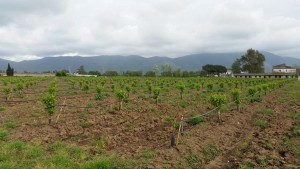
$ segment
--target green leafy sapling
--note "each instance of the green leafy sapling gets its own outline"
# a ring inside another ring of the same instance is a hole
[[[153,92],[154,96],[154,98],[156,101],[156,106],[158,103],[158,99],[160,92],[160,88],[154,88]]]
[[[222,120],[221,119],[220,109],[222,105],[226,103],[226,99],[227,100],[225,95],[218,94],[214,94],[210,96],[209,102],[217,109],[218,113],[218,121],[220,125],[221,123]]]
[[[10,99],[9,98],[9,96],[11,92],[11,88],[7,86],[6,85],[3,89],[3,91],[6,97],[6,100]]]
[[[235,88],[231,91],[232,99],[237,107],[237,110],[240,111],[240,107],[241,101],[240,102],[241,90],[239,89]]]
[[[178,88],[180,91],[180,98],[183,99],[183,91],[184,91],[186,87],[182,82],[178,87]]]
[[[124,98],[125,100],[127,95],[125,91],[120,89],[121,90],[117,90],[116,93],[116,97],[118,98],[119,102],[119,112],[122,108],[122,105],[124,100]]]
[[[55,106],[56,100],[56,96],[52,94],[48,93],[42,96],[42,101],[45,106],[45,111],[47,112],[48,116],[48,122],[50,126],[51,124],[51,118],[54,113],[56,110]]]
[[[102,86],[96,86],[96,98],[95,96],[96,100],[99,100],[103,98],[103,94],[102,94],[104,90],[104,87]]]

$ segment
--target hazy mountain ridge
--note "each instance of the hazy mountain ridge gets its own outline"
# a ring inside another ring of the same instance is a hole
[[[182,70],[190,70],[194,71],[201,70],[202,66],[206,64],[216,64],[223,65],[227,67],[231,67],[231,65],[235,59],[239,58],[245,53],[239,52],[233,53],[208,53],[196,54],[188,55],[176,58],[161,57],[157,56],[146,58],[141,56],[133,55],[128,56],[114,55],[108,55],[85,57],[75,56],[71,57],[67,56],[53,57],[48,57],[36,60],[31,60],[16,62],[0,59],[0,70],[6,70],[8,62],[17,72],[29,71],[27,72],[39,72],[51,70],[51,71],[64,69],[68,70],[69,68],[73,73],[78,69],[80,65],[83,65],[87,71],[92,70],[98,70],[102,72],[109,70],[123,71],[128,70],[141,70],[145,72],[152,69],[154,64],[157,64],[159,67],[163,64],[167,63],[171,64],[173,68],[179,68]],[[265,71],[269,73],[272,69],[272,66],[279,64],[284,63],[291,66],[300,65],[300,59],[288,57],[283,57],[267,52],[261,52],[266,56],[265,67]]]

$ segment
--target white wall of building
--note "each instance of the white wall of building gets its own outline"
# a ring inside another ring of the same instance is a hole
[[[286,73],[296,73],[296,69],[273,69],[273,72]]]

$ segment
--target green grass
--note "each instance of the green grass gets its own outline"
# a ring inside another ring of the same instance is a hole
[[[253,169],[254,168],[252,164],[245,162],[243,162],[239,164],[239,169]]]
[[[262,113],[266,115],[273,115],[273,113],[274,113],[272,109],[267,108],[263,110]]]
[[[178,102],[180,103],[178,104],[181,108],[185,108],[189,106],[189,102],[185,101],[180,101],[182,102]]]
[[[176,122],[173,124],[174,128],[178,130],[181,124],[181,122]]]
[[[33,145],[35,146],[31,146],[27,148],[26,153],[26,158],[31,159],[37,158],[43,155],[44,155],[44,150],[38,145]]]
[[[222,105],[220,109],[220,112],[223,113],[224,113],[228,112],[228,107],[226,105]]]
[[[158,152],[154,150],[149,150],[145,149],[141,151],[141,157],[146,158],[153,158],[157,156],[158,154]]]
[[[300,156],[300,149],[294,149],[292,153],[295,155]]]
[[[0,107],[0,111],[5,111],[6,109],[4,107]]]
[[[258,156],[256,159],[256,161],[259,165],[261,167],[267,167],[269,162],[268,163],[268,158],[265,156]]]
[[[76,146],[68,146],[62,142],[57,142],[43,148],[43,147],[37,144],[27,144],[24,142],[17,140],[16,141],[0,142],[0,169],[29,169],[33,168],[62,169],[64,168],[69,169],[92,169],[96,168],[105,169],[110,169],[114,168],[119,169],[133,168],[133,162],[123,160],[113,156],[105,157],[106,156],[101,157],[93,158],[93,155]]]
[[[300,125],[296,125],[292,127],[292,135],[295,136],[300,136]]]
[[[64,150],[66,148],[66,144],[60,141],[58,141],[54,143],[47,146],[47,150],[51,152],[56,152],[60,150]]]
[[[96,153],[100,154],[103,154],[106,150],[107,141],[103,138],[98,138],[100,139],[97,139],[91,142],[92,147],[93,145],[93,149]]]
[[[84,113],[80,113],[79,117],[82,119],[87,119],[88,118],[88,114]]]
[[[86,152],[82,149],[78,147],[74,146],[73,147],[69,147],[66,149],[70,157],[72,157],[74,159],[84,160],[88,157],[87,156]]]
[[[191,154],[188,154],[185,158],[187,161],[189,165],[192,169],[197,169],[201,168],[201,162],[199,158],[195,154],[189,153]]]
[[[17,127],[15,126],[17,126],[15,121],[13,120],[9,120],[5,122],[5,127],[8,129],[12,129]]]
[[[300,120],[300,113],[298,112],[289,112],[288,115],[288,117],[292,117],[292,118]]]
[[[268,128],[268,122],[264,120],[258,119],[257,119],[254,124],[256,125],[254,126],[258,126],[262,129],[264,129]]]
[[[8,135],[8,131],[3,129],[0,129],[0,141],[5,141],[7,139]]]
[[[209,144],[207,145],[202,148],[203,158],[206,163],[212,160],[217,156],[220,154],[220,150],[214,145],[213,144]]]
[[[92,124],[87,121],[83,121],[85,122],[81,122],[80,125],[81,127],[86,128],[90,127],[91,125]]]
[[[88,161],[84,163],[79,167],[82,169],[127,169],[132,168],[131,164],[128,162],[124,160],[118,159],[117,158],[112,156],[113,157],[104,157],[94,160]]]

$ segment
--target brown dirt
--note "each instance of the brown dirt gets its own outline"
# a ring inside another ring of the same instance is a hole
[[[96,153],[94,147],[90,144],[96,139],[103,138],[107,143],[105,149],[107,154],[116,154],[121,157],[127,159],[136,159],[143,163],[147,163],[149,168],[161,168],[166,167],[175,168],[179,166],[183,168],[190,168],[192,167],[186,159],[188,155],[193,154],[199,157],[197,163],[196,168],[239,168],[244,162],[255,168],[264,168],[259,162],[266,159],[269,168],[282,168],[286,166],[298,168],[300,165],[300,160],[296,158],[289,152],[282,152],[282,140],[289,135],[291,127],[295,123],[295,119],[287,118],[287,113],[293,111],[299,111],[299,107],[298,103],[292,100],[281,103],[277,95],[283,95],[285,91],[281,89],[263,97],[262,103],[249,103],[244,106],[241,112],[231,109],[227,112],[222,114],[223,122],[220,126],[217,123],[217,114],[211,114],[206,118],[206,122],[193,126],[185,125],[185,135],[181,138],[182,143],[175,148],[170,146],[170,137],[172,133],[176,133],[171,123],[168,122],[157,113],[160,112],[178,120],[183,109],[175,108],[162,104],[157,105],[149,104],[149,100],[145,99],[133,99],[129,105],[136,105],[134,108],[117,111],[113,111],[113,105],[117,105],[116,101],[113,97],[100,101],[94,101],[94,95],[81,92],[74,96],[68,96],[64,95],[59,97],[58,104],[62,104],[65,101],[67,105],[81,106],[87,106],[90,102],[94,105],[106,105],[101,108],[81,108],[63,107],[58,123],[51,126],[47,125],[47,119],[43,109],[43,105],[38,101],[25,103],[2,103],[2,107],[6,107],[6,111],[1,112],[0,124],[4,124],[8,119],[16,119],[18,126],[10,131],[10,139],[18,139],[28,142],[38,142],[44,145],[58,141],[63,141],[69,144],[75,144],[82,147],[92,153]],[[220,151],[219,155],[211,161],[204,161],[202,151],[204,146],[214,144]],[[269,123],[269,127],[265,129],[261,129],[253,124],[257,118],[261,118],[266,119]],[[48,82],[43,82],[33,89],[26,89],[25,93],[43,92]],[[274,111],[274,115],[263,115],[261,111],[268,107]],[[149,157],[142,154],[146,151],[150,151],[155,152],[155,155]],[[59,81],[62,89],[68,90],[67,86],[64,81]],[[55,122],[60,109],[53,117],[51,121]],[[266,147],[267,143],[272,146]],[[151,109],[148,105],[152,105]]]

